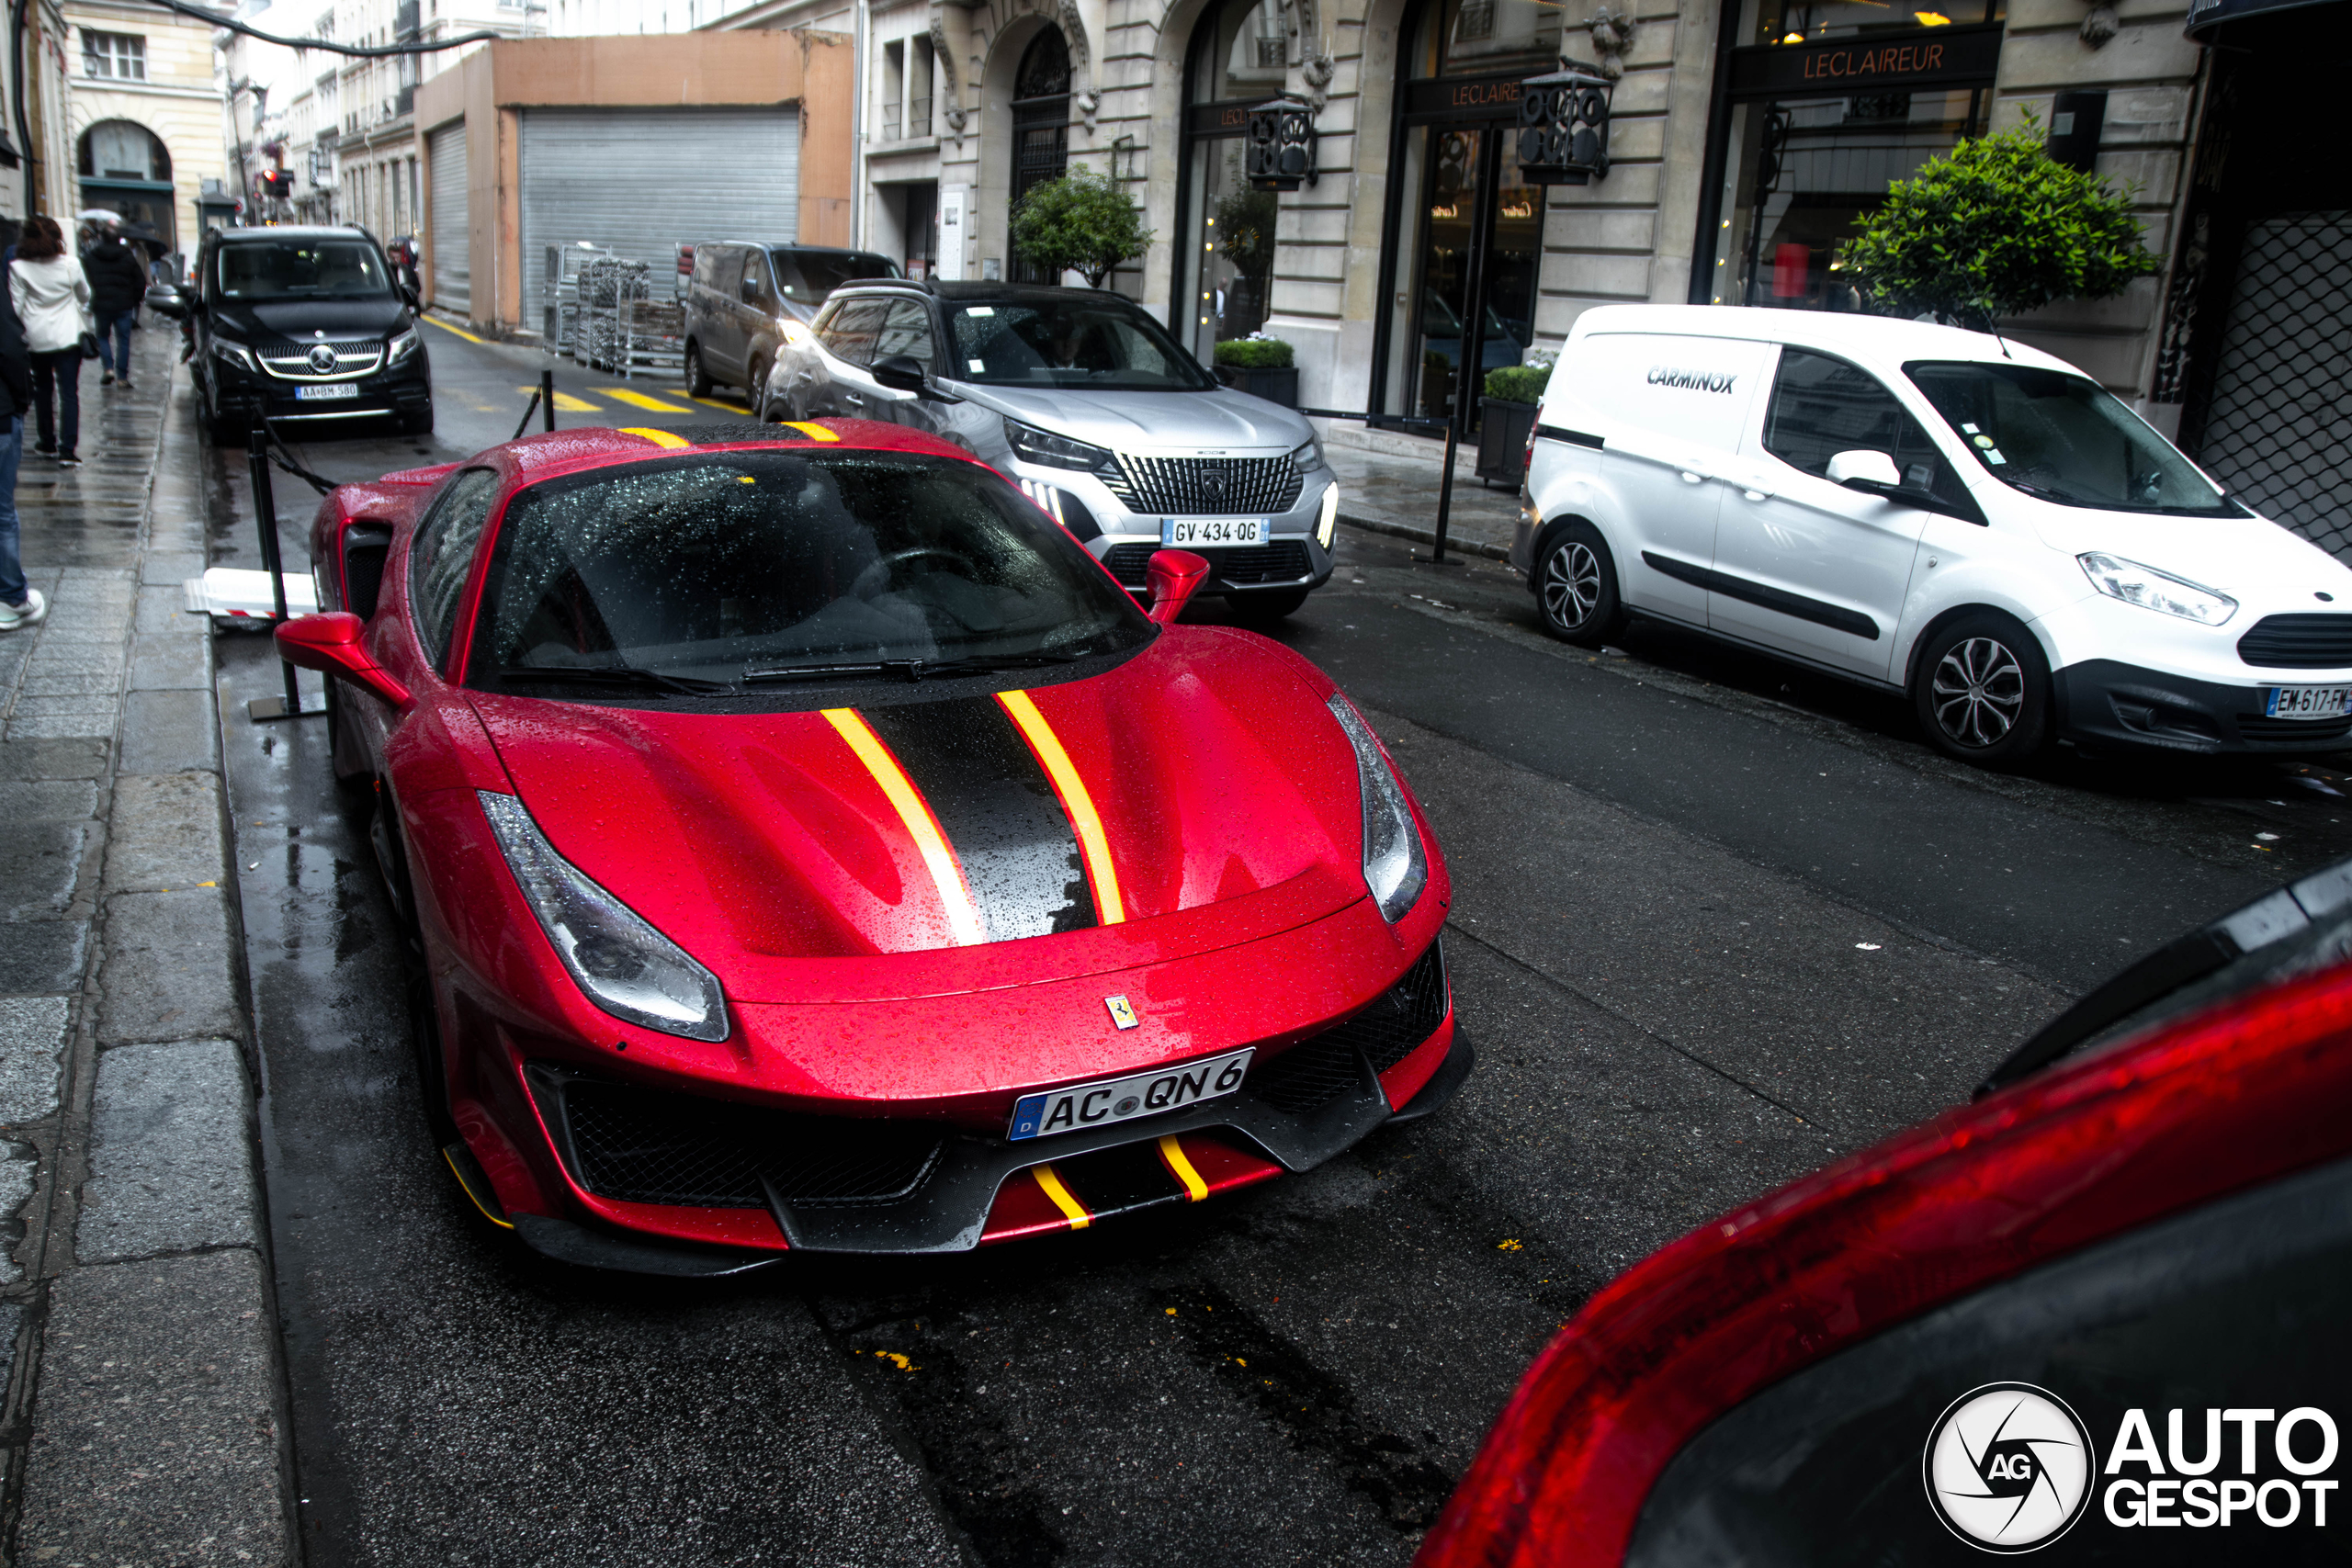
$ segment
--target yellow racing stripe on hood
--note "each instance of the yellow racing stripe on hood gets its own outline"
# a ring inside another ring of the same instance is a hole
[[[1105,926],[1125,920],[1122,896],[1102,822],[1084,783],[1053,729],[1026,692],[1012,691],[999,694],[997,698],[1031,746],[1053,784],[1069,819],[1081,850],[1100,922]]]
[[[621,427],[618,433],[637,435],[664,448],[676,449],[687,447],[692,444],[685,438],[671,432],[651,427]]]
[[[985,941],[982,924],[961,867],[930,807],[892,753],[854,708],[823,709],[824,716],[849,745],[890,801],[929,870],[958,945],[976,945]]]

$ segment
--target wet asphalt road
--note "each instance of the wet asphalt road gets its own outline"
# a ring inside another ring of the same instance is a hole
[[[247,724],[243,703],[278,685],[264,638],[223,638],[221,703],[264,1085],[265,1158],[307,1553],[312,1564],[589,1563],[1403,1563],[1530,1356],[1588,1294],[1646,1250],[1781,1181],[1949,1104],[2065,998],[2182,928],[2352,849],[2351,784],[2317,764],[2184,765],[2061,753],[2032,776],[1993,778],[1947,765],[1919,744],[1901,705],[1668,633],[1634,631],[1622,653],[1593,656],[1542,638],[1522,590],[1492,563],[1431,568],[1392,541],[1345,534],[1340,572],[1283,634],[1347,685],[1397,751],[1450,854],[1459,895],[1447,944],[1461,1021],[1482,1052],[1481,1072],[1444,1115],[1378,1134],[1321,1169],[1236,1198],[960,1258],[880,1263],[800,1259],[740,1282],[687,1286],[586,1274],[531,1258],[471,1214],[430,1147],[416,1107],[390,919],[366,851],[364,807],[333,784],[318,723]],[[417,442],[385,434],[305,446],[305,460],[335,479],[459,457],[511,433],[538,356],[435,334],[440,434]],[[734,412],[635,382],[675,413],[627,402],[566,364],[567,423],[676,423]],[[255,564],[243,452],[209,452],[216,564]],[[278,477],[288,569],[303,564],[308,491]]]

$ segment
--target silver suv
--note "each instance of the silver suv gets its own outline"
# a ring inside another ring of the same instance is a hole
[[[1311,425],[1295,412],[1223,387],[1134,303],[1108,291],[992,283],[856,284],[838,289],[808,329],[786,330],[754,407],[763,421],[852,416],[905,424],[964,446],[1013,479],[1134,592],[1145,592],[1149,556],[1163,546],[1196,551],[1211,562],[1210,583],[1243,618],[1270,623],[1295,610],[1329,575],[1339,494]]]

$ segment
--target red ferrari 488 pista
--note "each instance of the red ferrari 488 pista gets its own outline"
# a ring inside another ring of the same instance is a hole
[[[279,627],[280,650],[329,677],[336,773],[375,792],[374,844],[414,960],[414,1013],[426,1109],[451,1166],[483,1213],[548,1255],[607,1267],[691,1275],[754,1267],[793,1250],[943,1252],[1059,1229],[1313,1168],[1387,1121],[1433,1109],[1467,1076],[1438,939],[1451,888],[1430,829],[1383,748],[1348,700],[1306,660],[1253,633],[1172,623],[1208,562],[1163,551],[1149,615],[1010,481],[949,446],[891,425],[842,423],[549,434],[330,494],[312,528],[322,611]]]

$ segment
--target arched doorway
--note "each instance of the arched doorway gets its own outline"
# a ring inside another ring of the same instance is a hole
[[[1512,145],[1521,79],[1559,68],[1562,8],[1544,0],[1428,0],[1408,35],[1412,39],[1400,62],[1399,107],[1393,151],[1384,288],[1389,305],[1378,325],[1380,408],[1413,417],[1449,420],[1466,435],[1476,432],[1485,370],[1519,364],[1532,340],[1544,206],[1543,187],[1524,183]]]
[[[1067,42],[1057,28],[1049,25],[1041,29],[1023,52],[1016,73],[1012,107],[1013,120],[1013,157],[1008,212],[1016,210],[1023,196],[1036,185],[1063,176],[1067,169],[1071,68]],[[1051,284],[1060,280],[1016,259],[1014,276],[1017,280]]]
[[[1249,107],[1280,95],[1285,85],[1288,20],[1284,0],[1226,0],[1204,14],[1194,30],[1186,67],[1183,161],[1180,171],[1181,243],[1171,293],[1170,330],[1205,364],[1212,363],[1216,343],[1249,335],[1262,327],[1269,313],[1279,206],[1277,194],[1251,188],[1241,166]]]
[[[175,203],[171,155],[162,141],[137,122],[118,119],[98,122],[81,133],[76,152],[82,208],[103,208],[121,214],[133,235],[165,252],[176,249]]]

